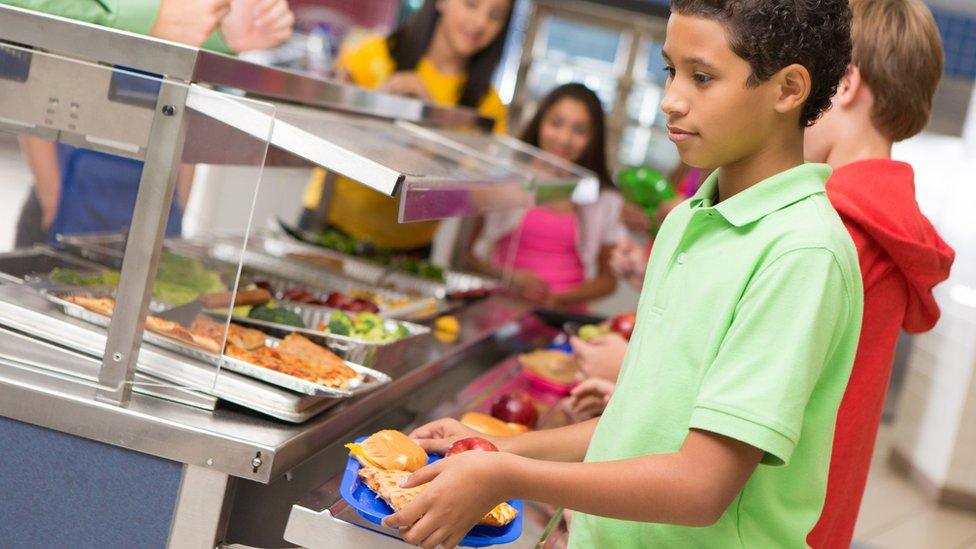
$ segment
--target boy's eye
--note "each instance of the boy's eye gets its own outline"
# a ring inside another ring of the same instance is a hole
[[[694,73],[693,78],[697,83],[701,84],[705,84],[709,83],[713,78],[709,76],[701,73]]]
[[[676,72],[675,68],[670,66],[666,66],[663,70],[667,73],[669,78],[674,78]]]

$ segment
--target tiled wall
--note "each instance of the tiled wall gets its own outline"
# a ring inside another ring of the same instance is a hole
[[[976,79],[976,16],[946,9],[937,7],[931,7],[934,17],[942,35],[946,57],[946,76],[971,80]]]

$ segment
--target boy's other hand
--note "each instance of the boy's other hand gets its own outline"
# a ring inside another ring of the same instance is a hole
[[[417,471],[401,486],[409,488],[429,483],[423,491],[407,506],[382,520],[384,526],[398,528],[401,537],[408,543],[428,548],[442,547],[448,549],[456,547],[467,533],[489,512],[499,503],[505,500],[507,489],[505,481],[506,462],[517,458],[509,454],[498,452],[471,451],[448,457]]]
[[[502,448],[496,437],[488,436],[466,426],[454,418],[443,418],[424,425],[411,432],[409,436],[419,444],[423,449],[429,453],[441,455],[445,454],[452,444],[459,440],[472,437],[479,437],[490,441],[497,447]]]
[[[605,409],[615,389],[615,383],[604,379],[596,378],[589,378],[578,385],[573,389],[567,402],[570,413],[578,420],[590,419],[601,415]]]
[[[221,32],[228,46],[236,52],[241,52],[271,48],[287,40],[293,34],[294,16],[289,7],[287,0],[232,0],[230,11],[221,23]]]
[[[150,30],[148,35],[155,37],[196,47],[202,46],[231,9],[231,0],[162,0],[154,24]]]
[[[617,277],[625,280],[637,288],[641,287],[645,273],[647,264],[647,257],[641,246],[635,241],[629,238],[624,238],[612,249],[610,260],[610,265],[614,273]]]
[[[570,343],[577,358],[582,372],[589,377],[595,377],[615,382],[618,376],[628,344],[627,340],[617,333],[610,333],[585,341],[575,336],[570,338]]]

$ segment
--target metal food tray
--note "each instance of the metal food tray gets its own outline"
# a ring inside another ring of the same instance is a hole
[[[267,237],[252,237],[267,253],[279,257],[285,257],[290,254],[303,254],[318,255],[342,262],[344,274],[371,284],[389,284],[403,291],[414,292],[443,300],[451,293],[482,289],[493,289],[499,287],[499,281],[477,274],[445,269],[443,282],[430,279],[395,270],[390,270],[387,266],[372,262],[360,257],[342,253],[297,237],[299,232],[281,223],[284,234]]]
[[[0,254],[0,282],[24,283],[40,277],[42,273],[46,274],[57,268],[68,268],[88,272],[96,272],[106,267],[83,259],[78,258],[43,245],[39,245],[34,247]]]
[[[279,301],[278,306],[301,316],[306,328],[243,317],[233,317],[233,321],[239,324],[252,326],[277,337],[282,337],[290,333],[298,333],[321,345],[329,347],[346,360],[369,367],[378,367],[395,365],[415,338],[431,333],[431,329],[425,326],[404,321],[385,319],[387,326],[393,323],[402,324],[408,331],[410,335],[392,341],[374,342],[354,337],[338,335],[315,329],[321,322],[328,322],[329,314],[339,309],[284,301]],[[351,315],[356,314],[342,311]]]
[[[433,311],[443,311],[446,305],[443,301],[430,297],[419,298],[383,288],[369,287],[361,282],[314,268],[303,262],[278,258],[248,249],[243,255],[243,260],[247,277],[251,279],[261,277],[278,289],[298,285],[307,286],[310,293],[320,299],[325,299],[330,292],[336,291],[348,294],[355,291],[367,291],[387,300],[401,300],[410,302],[400,306],[392,307],[388,305],[378,304],[380,316],[392,318],[407,319],[429,308]],[[219,258],[228,254],[241,255],[239,248],[233,251],[228,247],[219,245],[214,248],[215,255]],[[283,297],[277,294],[276,298]]]
[[[146,330],[143,337],[146,342],[210,364],[303,394],[339,398],[346,398],[370,391],[390,381],[390,375],[346,361],[347,365],[367,380],[365,381],[354,380],[349,390],[337,389],[321,385],[224,355],[220,355],[186,345],[177,341]],[[105,328],[109,326],[111,318],[94,312],[61,298],[69,293],[48,290],[43,294],[67,315]],[[269,336],[265,344],[275,349],[280,341]]]

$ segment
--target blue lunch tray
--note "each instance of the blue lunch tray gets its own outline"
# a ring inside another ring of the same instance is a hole
[[[393,509],[359,479],[358,475],[361,465],[354,457],[349,456],[340,487],[340,494],[347,503],[357,511],[359,515],[369,522],[380,525],[383,518],[394,513]],[[517,518],[504,527],[496,527],[481,525],[475,527],[461,540],[460,545],[466,547],[485,547],[513,542],[521,536],[524,508],[522,500],[511,500],[507,502],[518,511]],[[442,457],[429,455],[428,464],[438,461]],[[368,437],[361,437],[354,442],[360,443]]]

